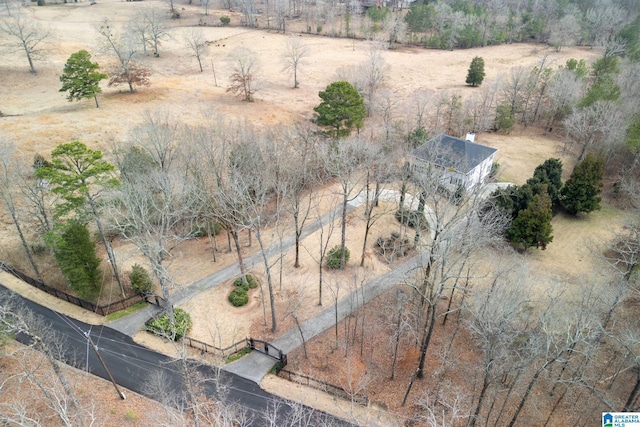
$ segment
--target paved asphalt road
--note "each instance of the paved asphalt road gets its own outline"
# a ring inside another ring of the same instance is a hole
[[[51,323],[51,327],[66,339],[66,347],[65,362],[81,369],[88,367],[91,373],[108,380],[108,376],[94,352],[89,346],[86,338],[83,334],[89,331],[107,366],[118,384],[145,396],[144,385],[151,374],[161,370],[175,389],[180,389],[182,380],[175,365],[176,361],[167,356],[148,349],[137,344],[128,336],[105,326],[90,325],[68,317],[14,294],[25,306]],[[237,403],[254,412],[256,419],[253,425],[263,425],[258,416],[267,412],[267,407],[279,398],[264,391],[254,382],[229,372],[221,372],[230,389],[226,400]],[[201,365],[198,370],[207,378],[214,378],[214,368],[207,365]],[[213,383],[208,381],[205,389],[209,397],[216,398],[217,392]],[[288,405],[280,405],[281,416],[285,416],[289,409]],[[28,337],[18,336],[17,340],[28,344]],[[332,418],[331,424],[350,425]],[[0,293],[12,292],[0,284]]]

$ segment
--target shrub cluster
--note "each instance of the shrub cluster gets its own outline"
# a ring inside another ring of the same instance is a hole
[[[399,233],[393,231],[390,236],[386,238],[380,237],[377,239],[376,244],[381,255],[388,259],[403,257],[407,255],[411,248],[411,247],[408,237],[401,238]]]
[[[412,228],[415,228],[419,226],[423,229],[427,229],[427,222],[423,212],[416,210],[412,210],[405,207],[401,207],[395,212],[395,217],[399,222]]]
[[[189,314],[185,310],[178,308],[174,308],[174,320],[173,325],[166,313],[147,322],[146,326],[146,330],[163,337],[177,341],[184,337],[191,328],[192,322]]]
[[[332,269],[336,269],[340,268],[341,264],[342,254],[342,250],[341,246],[337,245],[330,249],[326,257],[326,265]],[[349,262],[350,256],[350,250],[346,247],[344,249],[345,259],[345,263]]]
[[[248,274],[245,276],[245,280],[241,277],[236,278],[233,283],[234,284],[234,288],[230,294],[229,293],[228,299],[231,303],[233,305],[237,307],[245,305],[248,303],[249,299],[248,293],[249,289],[253,289],[258,287],[258,283],[252,275]]]

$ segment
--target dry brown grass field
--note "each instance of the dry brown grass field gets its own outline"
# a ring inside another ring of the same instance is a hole
[[[168,5],[158,1],[130,2],[111,0],[100,0],[96,5],[83,2],[28,8],[31,17],[53,31],[45,55],[35,63],[37,74],[29,74],[26,58],[18,52],[2,53],[0,65],[0,110],[5,116],[0,118],[0,138],[13,141],[27,160],[37,153],[46,155],[59,144],[79,139],[92,148],[108,151],[110,142],[126,139],[129,130],[141,122],[146,112],[165,111],[181,122],[194,124],[207,120],[247,120],[259,129],[290,125],[297,121],[308,121],[319,101],[318,92],[335,80],[339,69],[353,67],[364,61],[372,42],[293,33],[283,34],[263,29],[250,29],[238,26],[240,15],[214,9],[207,18],[202,8],[180,4],[182,18],[169,21],[171,38],[162,43],[159,57],[147,56],[140,61],[152,70],[151,85],[131,94],[123,88],[104,88],[98,110],[92,100],[69,103],[59,89],[59,76],[69,55],[81,49],[87,49],[100,64],[107,65],[111,59],[101,51],[96,27],[106,19],[120,26],[142,8],[156,7],[164,11]],[[599,52],[580,48],[563,48],[560,53],[544,45],[514,44],[453,51],[400,47],[382,52],[388,69],[384,85],[401,105],[408,104],[415,91],[455,91],[465,98],[476,90],[463,84],[472,57],[482,56],[486,64],[486,82],[501,78],[512,66],[534,67],[545,54],[552,66],[563,65],[568,58],[592,60]],[[624,214],[606,205],[602,210],[577,220],[560,215],[553,219],[554,239],[545,251],[532,251],[522,259],[541,275],[540,288],[552,283],[580,287],[580,279],[591,275],[595,264],[592,253],[619,228]],[[264,324],[259,293],[254,293],[250,306],[235,310],[226,301],[227,285],[204,293],[184,306],[194,318],[193,337],[206,341],[224,344],[249,335],[267,338],[270,334]],[[561,158],[567,171],[574,165],[575,153],[564,151],[561,136],[545,135],[537,128],[515,129],[510,135],[479,133],[476,141],[498,148],[497,160],[501,166],[499,179],[520,184],[530,177],[535,167],[551,156]],[[318,238],[312,235],[305,242],[301,269],[293,270],[290,252],[285,255],[283,281],[277,293],[282,332],[293,325],[291,318],[284,318],[290,299],[302,297],[305,302],[300,317],[301,321],[319,311],[315,301],[317,266],[312,258]],[[207,242],[194,240],[183,245],[177,251],[172,270],[179,285],[191,284],[222,267],[236,261],[234,254],[224,250],[226,238],[220,237],[218,262],[214,263]],[[258,53],[261,63],[260,84],[254,103],[243,102],[226,92],[231,72],[229,54],[238,46],[249,47]],[[362,278],[375,277],[390,268],[369,252],[366,268],[355,267],[362,244],[362,211],[357,209],[350,215],[348,235],[353,261],[347,271],[336,274],[329,280],[348,280],[354,274]],[[291,89],[292,79],[283,69],[282,54],[286,38],[299,37],[309,46],[309,53],[299,70],[300,89]],[[202,19],[212,24],[200,27],[210,43],[203,62],[206,71],[200,73],[195,59],[189,57],[183,46],[183,36]],[[16,251],[17,244],[9,217],[0,209],[1,259]],[[143,261],[128,244],[116,244],[116,251],[126,265]],[[391,216],[375,225],[370,241],[396,224]],[[216,26],[222,14],[232,15],[232,26]],[[389,398],[388,408],[397,408],[397,399]],[[372,395],[383,395],[384,383]],[[259,249],[255,245],[245,249],[248,254]],[[255,274],[261,277],[261,267],[255,265]],[[294,21],[287,29],[300,28]]]

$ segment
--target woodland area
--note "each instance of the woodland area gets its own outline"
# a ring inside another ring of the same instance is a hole
[[[640,245],[640,5],[634,1],[453,1],[364,4],[353,2],[227,0],[223,3],[113,2],[58,4],[42,0],[30,5],[3,0],[0,15],[0,76],[9,83],[0,85],[0,261],[93,302],[106,303],[136,292],[153,292],[171,303],[173,294],[231,261],[261,282],[243,316],[246,329],[273,338],[352,291],[351,316],[289,355],[290,368],[340,386],[353,398],[364,395],[408,425],[586,425],[596,423],[602,411],[640,411],[640,320],[637,316]],[[490,143],[497,137],[527,142],[500,157],[491,179],[515,184],[492,194],[479,187],[467,192],[443,191],[439,174],[410,174],[407,154],[439,133],[463,137],[470,130]],[[32,365],[4,380],[25,379],[43,392],[35,402],[16,402],[2,386],[0,418],[11,425],[92,424],[93,416],[52,358],[60,342],[42,338],[32,345],[54,369],[46,383],[32,374]],[[573,259],[576,275],[551,278],[539,258],[574,227],[583,230],[599,209],[607,213],[597,226],[609,227],[606,241],[578,242],[586,255]],[[248,423],[246,412],[202,399],[196,386],[161,402],[167,406],[183,404],[164,421],[169,424]],[[363,307],[363,283],[420,254],[421,263],[383,295]],[[1,328],[13,333],[39,330],[38,323],[4,301],[0,311]],[[486,77],[465,87],[464,78],[472,58],[483,58]],[[351,99],[346,117],[322,106],[328,96]],[[183,252],[198,244],[202,269],[192,269]],[[24,349],[4,346],[3,359],[15,366]],[[331,219],[305,239],[305,227],[331,211]],[[554,146],[548,159],[529,154],[542,148],[541,139]],[[246,266],[246,257],[259,252],[261,262]],[[520,170],[508,169],[520,156],[527,162]],[[184,333],[167,327],[166,338],[177,339]],[[281,245],[288,236],[296,239],[288,252]],[[312,281],[293,280],[313,269]],[[168,320],[182,315],[167,304]],[[191,315],[194,330],[207,319]],[[36,416],[43,404],[54,414]],[[144,268],[148,279],[131,279]],[[196,374],[184,364],[185,379]],[[148,386],[161,388],[157,377]]]

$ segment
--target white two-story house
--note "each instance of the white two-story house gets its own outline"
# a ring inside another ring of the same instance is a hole
[[[473,134],[467,134],[467,140],[443,134],[440,134],[414,150],[410,154],[410,160],[414,177],[418,180],[422,178],[437,179],[440,185],[450,190],[454,191],[462,186],[467,191],[484,182],[491,171],[497,149],[472,142]]]

